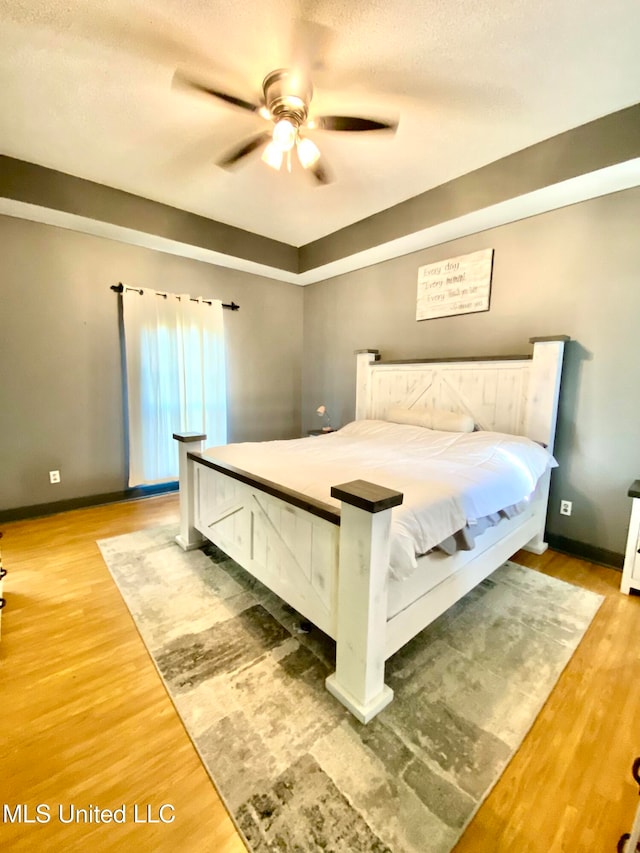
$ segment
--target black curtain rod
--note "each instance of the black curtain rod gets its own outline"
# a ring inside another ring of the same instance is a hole
[[[222,303],[222,307],[234,311],[239,310],[239,305],[232,301],[231,303]],[[122,293],[126,286],[121,282],[117,285],[112,285],[110,288],[113,292]],[[127,285],[127,289],[136,291],[142,294],[143,290],[139,288],[131,287]],[[167,293],[155,293],[157,295],[166,297]],[[198,301],[198,300],[190,296],[190,301]],[[203,300],[210,302],[213,300]]]

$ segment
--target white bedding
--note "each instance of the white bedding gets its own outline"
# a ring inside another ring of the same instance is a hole
[[[469,433],[442,432],[421,427],[373,420],[351,422],[336,432],[322,436],[291,440],[233,444],[206,449],[206,455],[334,505],[340,504],[330,496],[330,487],[360,478],[404,493],[404,503],[392,511],[391,576],[400,579],[408,577],[416,567],[416,556],[425,553],[468,524],[529,498],[542,474],[558,464],[547,451],[528,438],[485,431]]]

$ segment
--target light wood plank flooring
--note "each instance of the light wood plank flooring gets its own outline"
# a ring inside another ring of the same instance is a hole
[[[4,524],[2,546],[7,575],[0,652],[0,806],[26,804],[31,820],[39,803],[50,806],[50,823],[0,823],[0,850],[207,851],[238,853],[245,850],[169,699],[95,544],[96,540],[163,523],[178,522],[177,497],[172,495],[70,512],[41,519]],[[515,560],[551,575],[602,593],[607,599],[522,746],[455,849],[457,853],[555,853],[559,851],[614,851],[621,832],[629,831],[639,796],[629,771],[640,749],[640,598],[619,594],[620,573],[551,552],[539,557],[520,552]],[[67,818],[70,803],[79,808],[128,808],[126,824],[59,823],[58,806]],[[138,806],[138,818],[157,818],[162,804],[173,805],[174,823],[133,823],[133,804]]]

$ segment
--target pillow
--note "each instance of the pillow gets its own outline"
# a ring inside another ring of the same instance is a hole
[[[475,424],[473,418],[467,414],[432,408],[404,408],[396,406],[389,409],[386,416],[386,420],[397,423],[419,426],[435,430],[467,433],[475,430]]]

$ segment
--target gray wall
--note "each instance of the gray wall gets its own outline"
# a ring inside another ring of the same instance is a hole
[[[167,290],[181,290],[241,303],[241,311],[225,313],[229,347],[230,441],[296,437],[301,430],[320,426],[314,408],[325,402],[336,425],[352,419],[355,379],[353,349],[376,347],[388,358],[528,352],[530,335],[567,334],[573,338],[567,349],[556,453],[561,467],[553,475],[549,531],[617,554],[624,551],[630,504],[626,489],[640,474],[640,444],[638,440],[640,367],[635,348],[637,318],[640,314],[638,222],[640,218],[640,189],[634,189],[568,207],[409,255],[304,288],[19,219],[0,217],[2,356],[0,360],[0,511],[119,491],[127,486],[117,298],[108,287],[118,281]],[[415,322],[417,269],[421,264],[487,247],[495,248],[491,309],[485,314]],[[558,516],[560,497],[574,501],[572,518]],[[57,467],[63,473],[60,486],[48,484],[48,471]]]
[[[228,352],[230,441],[298,437],[300,420],[303,289],[272,280],[37,223],[0,216],[0,314],[2,321],[0,380],[0,511],[122,491],[127,481],[117,295],[109,287],[117,282],[213,297],[241,304],[238,312],[225,311]],[[61,470],[61,484],[49,485],[48,471]]]
[[[486,354],[528,353],[530,336],[568,334],[573,339],[567,348],[556,450],[560,468],[553,474],[548,529],[552,533],[612,552],[624,552],[630,507],[627,488],[640,474],[640,362],[637,351],[637,321],[640,314],[640,239],[640,189],[633,189],[557,210],[366,268],[305,288],[304,321],[303,418],[306,429],[314,426],[314,410],[321,401],[329,407],[335,423],[344,423],[353,418],[355,383],[354,349],[378,348],[385,359]],[[488,313],[416,322],[415,311],[418,266],[437,260],[490,247],[495,249],[491,305]],[[569,519],[558,514],[560,498],[573,500],[573,514]]]

